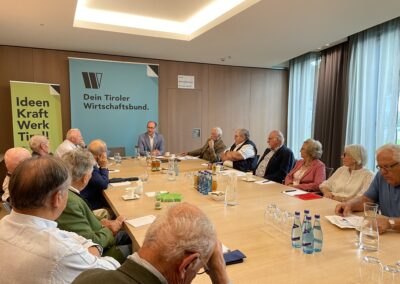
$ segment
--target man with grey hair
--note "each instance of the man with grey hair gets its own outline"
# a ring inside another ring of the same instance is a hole
[[[98,269],[88,271],[81,274],[74,282],[78,284],[83,283],[124,283],[191,283],[200,269],[204,269],[213,283],[229,283],[220,243],[217,239],[214,227],[205,214],[198,208],[187,203],[181,203],[170,208],[156,219],[147,232],[142,246],[138,252],[128,257],[127,261],[116,271],[106,271]]]
[[[5,178],[3,182],[2,189],[3,189],[2,200],[4,202],[8,202],[9,200],[9,188],[8,190],[10,177],[18,165],[23,161],[31,157],[31,155],[29,151],[24,148],[20,147],[14,147],[16,148],[11,148],[7,150],[4,156],[5,165],[7,170],[7,173]]]
[[[186,155],[197,156],[202,159],[206,160],[213,163],[216,162],[220,161],[220,156],[226,148],[226,146],[222,140],[222,129],[219,127],[215,127],[211,129],[211,133],[209,138],[207,140],[203,147],[186,153],[186,152],[181,155]]]
[[[41,156],[50,154],[50,143],[47,137],[42,135],[35,135],[31,137],[29,141],[29,145],[32,151],[32,156]]]
[[[74,149],[79,147],[84,148],[85,148],[85,143],[81,133],[79,129],[75,128],[68,130],[66,137],[66,138],[57,148],[55,152],[55,156],[61,158],[63,154]]]
[[[249,139],[250,137],[249,131],[246,129],[237,129],[234,135],[234,139],[235,143],[230,147],[230,149],[221,154],[221,160],[224,161],[223,165],[225,166],[232,167],[237,170],[246,172],[249,171],[254,171],[257,165],[257,149],[255,144]]]
[[[343,216],[347,216],[354,211],[364,211],[364,203],[373,202],[378,204],[383,216],[384,217],[378,218],[379,233],[383,233],[388,230],[393,230],[400,231],[400,145],[389,144],[385,144],[377,150],[376,154],[377,164],[376,168],[380,171],[375,176],[368,190],[361,196],[342,203],[338,204],[335,209],[336,214]]]
[[[120,215],[116,220],[108,220],[104,219],[100,221],[90,209],[85,200],[80,196],[80,192],[88,183],[92,175],[94,159],[91,153],[86,150],[80,149],[76,149],[63,155],[62,159],[66,162],[71,174],[72,180],[68,193],[68,199],[66,207],[56,221],[60,229],[68,231],[74,232],[102,246],[103,250],[103,255],[113,257],[121,263],[125,261],[127,256],[131,253],[131,241],[127,234],[121,230],[125,217]]]
[[[293,152],[289,148],[284,145],[284,137],[282,133],[278,130],[274,130],[269,133],[267,140],[268,147],[260,159],[256,169],[254,173],[255,175],[278,183],[282,183],[287,175],[293,167],[294,163],[294,157]]]
[[[48,155],[23,161],[15,170],[10,179],[10,193],[13,210],[0,221],[0,278],[3,283],[70,283],[83,271],[93,268],[115,269],[120,266],[117,261],[110,257],[100,257],[101,247],[91,241],[76,234],[58,229],[55,221],[60,215],[66,206],[70,181],[69,173],[67,167],[60,159]]]

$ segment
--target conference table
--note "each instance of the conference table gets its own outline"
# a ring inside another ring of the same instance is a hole
[[[152,215],[156,216],[164,211],[172,203],[164,202],[161,210],[155,210],[155,198],[146,196],[146,192],[167,191],[171,193],[181,193],[184,201],[195,205],[202,209],[214,223],[218,236],[222,243],[232,250],[238,249],[247,256],[242,263],[227,266],[227,271],[232,283],[363,283],[362,279],[363,275],[362,258],[368,254],[377,257],[385,264],[393,264],[400,259],[400,243],[399,234],[395,232],[388,232],[380,236],[380,247],[378,252],[368,252],[358,249],[355,245],[356,232],[351,229],[341,229],[331,224],[324,216],[334,215],[334,209],[337,202],[326,198],[310,200],[302,200],[296,197],[286,195],[282,192],[290,188],[281,184],[273,183],[257,184],[253,182],[242,181],[242,177],[238,177],[238,204],[234,206],[225,206],[224,201],[216,201],[207,196],[200,194],[193,186],[193,178],[190,172],[207,169],[204,160],[191,160],[180,162],[180,173],[174,182],[167,180],[167,175],[161,172],[151,173],[148,180],[144,185],[144,192],[140,199],[125,201],[121,198],[125,191],[125,187],[109,187],[104,193],[107,200],[116,214],[125,216],[129,219]],[[303,253],[301,249],[294,249],[291,245],[289,226],[280,226],[265,220],[265,208],[272,203],[289,212],[300,211],[307,209],[311,210],[311,215],[320,214],[324,240],[322,252],[309,255]],[[109,177],[126,177],[134,174],[138,175],[146,169],[138,160],[128,159],[123,161],[121,165],[111,165],[110,169],[118,169],[118,172],[111,173]],[[125,223],[125,228],[131,236],[136,247],[140,246],[143,241],[148,225],[136,228]],[[211,283],[207,275],[201,275],[196,277],[193,283]]]

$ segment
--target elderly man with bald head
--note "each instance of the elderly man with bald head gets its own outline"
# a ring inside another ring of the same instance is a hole
[[[87,185],[81,192],[81,196],[85,198],[91,207],[92,210],[101,209],[99,208],[109,207],[109,206],[103,195],[103,190],[107,189],[109,182],[109,172],[107,166],[107,147],[105,142],[99,139],[93,141],[88,145],[88,149],[94,157],[95,161],[93,168],[92,176]]]
[[[393,230],[400,231],[400,145],[386,144],[381,147],[376,151],[377,169],[379,170],[372,182],[369,188],[363,195],[337,205],[335,209],[336,214],[343,216],[347,216],[353,212],[364,210],[364,203],[369,202],[378,203],[382,216],[378,218],[378,224],[379,232],[383,233],[389,230]]]
[[[31,137],[29,141],[29,145],[32,151],[32,156],[41,156],[50,154],[50,143],[47,137],[42,135],[35,135]]]
[[[289,148],[284,145],[284,137],[282,133],[278,130],[274,130],[269,133],[267,140],[268,147],[265,151],[260,160],[255,171],[254,172],[256,176],[262,177],[266,179],[280,183],[283,181],[292,168],[294,164],[294,157],[293,152]]]
[[[17,148],[11,148],[7,150],[4,156],[4,159],[7,171],[7,174],[4,180],[3,185],[2,187],[4,192],[2,196],[2,200],[3,202],[8,201],[10,195],[9,194],[8,186],[9,184],[9,180],[11,175],[19,164],[23,161],[31,157],[31,155],[29,151],[24,148],[20,147],[15,147]]]
[[[85,143],[81,133],[79,129],[75,128],[74,129],[70,129],[67,133],[66,138],[57,148],[55,152],[55,156],[61,158],[65,153],[80,147],[83,148],[85,147]]]
[[[158,217],[150,226],[146,234],[143,244],[137,253],[130,255],[125,263],[117,270],[111,272],[100,269],[95,269],[84,272],[73,282],[77,284],[108,283],[191,283],[201,269],[206,272],[212,283],[230,283],[226,270],[220,243],[217,238],[214,226],[206,215],[198,208],[187,203],[181,203],[170,208]]]

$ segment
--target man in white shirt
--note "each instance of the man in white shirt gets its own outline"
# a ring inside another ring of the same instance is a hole
[[[2,283],[70,283],[83,271],[92,268],[115,269],[119,267],[119,263],[111,257],[101,257],[102,248],[91,241],[72,233],[58,229],[56,221],[66,206],[70,181],[67,167],[60,159],[49,156],[25,160],[15,170],[10,180],[10,195],[13,211],[0,221],[0,278]]]
[[[235,169],[246,172],[255,170],[258,161],[257,156],[257,149],[255,144],[249,139],[250,137],[249,131],[246,129],[237,129],[235,132],[234,139],[235,143],[230,147],[230,149],[221,154],[221,160],[224,161],[223,166],[233,167]]]
[[[73,128],[75,129],[69,129],[67,133],[66,138],[57,148],[55,152],[55,156],[61,158],[63,154],[72,150],[73,150],[78,147],[85,148],[85,143],[81,133],[79,129]]]
[[[31,157],[31,155],[29,151],[24,148],[20,147],[14,147],[16,148],[11,148],[7,150],[4,156],[5,166],[6,164],[7,173],[5,178],[3,182],[2,189],[3,189],[2,200],[4,202],[8,201],[9,197],[9,182],[11,174],[12,174],[17,166],[23,161]]]

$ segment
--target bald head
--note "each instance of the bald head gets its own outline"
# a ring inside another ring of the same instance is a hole
[[[282,133],[278,130],[274,130],[270,132],[268,138],[268,143],[271,149],[275,149],[280,147],[284,142],[284,137]]]
[[[5,166],[6,164],[7,172],[10,174],[12,174],[17,166],[23,161],[31,157],[31,155],[29,151],[24,148],[20,147],[14,147],[16,148],[11,148],[7,150],[4,156]]]
[[[92,153],[94,157],[100,156],[101,155],[107,151],[107,147],[105,142],[99,139],[98,139],[91,141],[88,146],[88,150]]]

